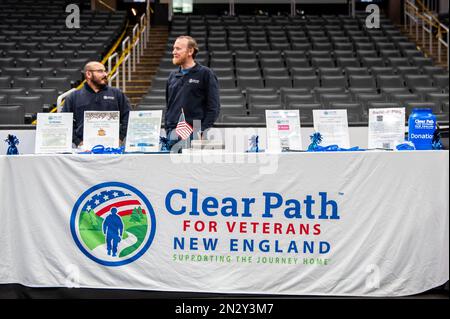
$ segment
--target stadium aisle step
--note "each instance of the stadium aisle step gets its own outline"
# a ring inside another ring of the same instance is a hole
[[[136,64],[136,71],[131,71],[131,81],[126,81],[126,94],[130,100],[132,107],[136,105],[148,91],[148,90],[151,85],[151,81],[157,70],[160,60],[165,52],[169,31],[167,26],[153,26],[150,30],[150,40],[147,45],[147,49],[144,50],[144,54],[140,58],[140,63]]]

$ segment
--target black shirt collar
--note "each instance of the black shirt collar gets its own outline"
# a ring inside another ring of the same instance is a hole
[[[107,88],[108,86],[107,85],[102,88],[97,92],[96,92],[89,86],[87,82],[84,84],[84,88],[89,92],[95,94],[99,93],[108,89]]]

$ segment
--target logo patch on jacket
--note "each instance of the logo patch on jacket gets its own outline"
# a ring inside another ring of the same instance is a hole
[[[195,79],[189,79],[189,83],[194,83],[198,84],[200,81]]]
[[[113,96],[103,96],[103,99],[106,100],[113,100],[116,98]]]

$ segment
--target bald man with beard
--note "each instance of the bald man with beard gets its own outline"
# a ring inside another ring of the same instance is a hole
[[[83,88],[72,93],[66,98],[62,112],[72,112],[74,116],[73,143],[77,146],[83,145],[83,135],[84,111],[120,111],[120,143],[122,144],[126,136],[130,107],[128,99],[119,89],[108,86],[108,74],[104,65],[97,61],[93,61],[86,64],[83,71],[85,76],[86,82]]]

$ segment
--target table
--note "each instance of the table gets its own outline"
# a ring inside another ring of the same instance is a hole
[[[133,289],[167,291],[309,295],[360,296],[398,296],[416,294],[443,284],[449,279],[449,151],[375,152],[257,154],[234,153],[224,154],[145,155],[38,155],[0,156],[0,283],[18,283],[32,287],[69,287]]]

